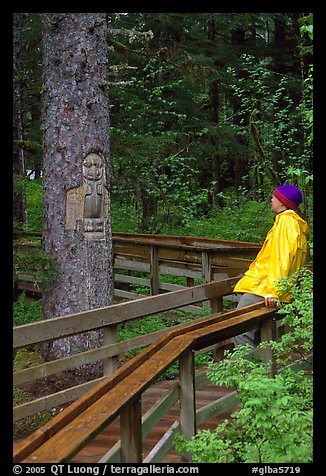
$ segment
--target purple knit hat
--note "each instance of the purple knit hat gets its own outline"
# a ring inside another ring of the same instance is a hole
[[[302,202],[302,192],[295,186],[291,184],[284,184],[274,190],[273,194],[286,206],[291,209],[296,209]]]

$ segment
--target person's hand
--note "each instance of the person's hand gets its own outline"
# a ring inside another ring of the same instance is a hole
[[[269,294],[269,295],[264,296],[265,306],[268,307],[275,307],[276,305],[275,299],[273,295]]]

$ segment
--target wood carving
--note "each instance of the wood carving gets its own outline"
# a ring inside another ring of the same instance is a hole
[[[86,238],[90,239],[94,238],[98,238],[105,233],[105,222],[108,218],[109,200],[109,193],[106,186],[104,160],[101,156],[95,153],[90,153],[85,158],[83,162],[83,184],[79,187],[70,189],[67,193],[66,212],[66,230],[77,230],[77,221],[81,220],[84,230]]]

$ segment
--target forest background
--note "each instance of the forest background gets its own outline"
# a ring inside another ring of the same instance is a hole
[[[272,223],[269,202],[273,189],[281,183],[292,182],[304,191],[303,207],[312,228],[312,73],[312,46],[313,34],[312,13],[108,13],[109,75],[107,85],[110,108],[112,230],[119,231],[208,236],[261,242]],[[14,128],[14,227],[32,231],[42,231],[42,93],[42,41],[40,13],[14,14],[14,90],[19,93],[19,108],[15,109]]]
[[[313,93],[313,17],[308,13],[107,13],[106,19],[108,26],[108,57],[109,77],[103,86],[108,94],[110,109],[110,181],[112,231],[206,236],[214,238],[262,242],[275,217],[270,210],[270,198],[275,187],[286,182],[295,183],[304,193],[303,211],[306,215],[312,232],[313,138],[312,119]],[[14,230],[43,231],[43,99],[41,18],[39,13],[21,13],[13,15],[14,89]],[[40,302],[27,303],[21,298],[14,304],[14,325],[42,319]],[[310,449],[302,457],[306,462],[310,457]],[[20,365],[16,357],[14,367]],[[308,434],[300,429],[297,434]]]

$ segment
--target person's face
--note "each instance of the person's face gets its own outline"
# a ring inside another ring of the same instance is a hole
[[[286,209],[286,207],[277,197],[273,195],[271,199],[271,209],[274,213],[278,213]]]

